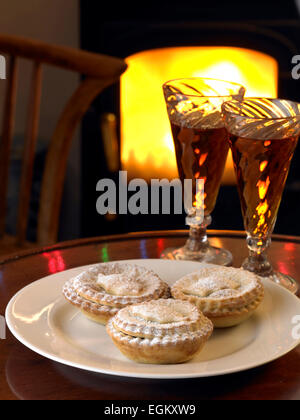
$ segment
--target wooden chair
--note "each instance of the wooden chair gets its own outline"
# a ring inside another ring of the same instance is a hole
[[[8,86],[6,94],[3,121],[3,130],[0,142],[0,254],[6,254],[31,245],[26,240],[26,235],[32,182],[34,157],[38,131],[39,114],[42,84],[42,73],[44,64],[51,65],[79,73],[85,77],[67,103],[58,121],[48,148],[41,189],[37,234],[37,244],[41,246],[56,243],[57,237],[60,208],[68,156],[73,136],[78,124],[94,99],[99,95],[102,90],[118,81],[121,74],[125,71],[127,66],[123,60],[67,47],[50,45],[45,43],[30,39],[0,34],[0,53],[9,56],[7,79]],[[18,64],[19,58],[25,58],[31,60],[33,64],[30,107],[24,141],[24,147],[17,224],[17,233],[15,238],[5,234],[5,223],[10,153],[13,136],[18,74]]]

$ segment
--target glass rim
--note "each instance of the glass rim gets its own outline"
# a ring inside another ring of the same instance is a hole
[[[246,88],[242,85],[241,84],[220,79],[204,77],[185,77],[187,78],[182,77],[184,78],[179,78],[171,79],[162,84],[162,88],[164,89],[169,84],[171,84],[171,82],[175,82],[187,80],[204,80],[221,82],[229,85],[239,87],[240,89],[242,88],[244,92],[243,91],[244,95],[246,91]],[[202,98],[200,97],[207,98],[231,98],[235,94],[222,95],[202,95],[202,96],[195,94],[185,94],[183,95],[187,97]],[[236,93],[237,96],[239,94],[237,93]]]
[[[248,100],[266,100],[271,101],[271,102],[276,100],[282,102],[289,102],[287,103],[298,105],[300,110],[300,102],[290,100],[281,98],[258,97],[246,97],[241,100],[234,99],[229,101],[224,102],[222,105],[222,111],[225,116],[229,115],[249,120],[258,121],[270,121],[289,120],[300,119],[300,112],[299,115],[298,115],[282,117],[267,117],[269,116],[262,117],[258,116],[254,117],[255,116],[249,116],[241,115],[233,110],[226,110],[226,106],[231,103],[242,103],[247,101]]]

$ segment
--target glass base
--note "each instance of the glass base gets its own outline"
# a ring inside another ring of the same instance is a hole
[[[161,255],[161,259],[178,260],[183,260],[201,262],[205,263],[209,263],[224,266],[228,266],[232,265],[233,258],[231,253],[224,249],[217,248],[210,246],[206,248],[205,252],[192,252],[187,250],[185,246],[180,248],[169,248],[163,251]]]
[[[299,286],[297,282],[291,277],[282,273],[278,272],[273,272],[270,276],[264,277],[282,286],[287,289],[294,294],[296,294],[299,290]]]
[[[250,252],[249,256],[242,265],[242,268],[256,274],[262,278],[266,278],[285,288],[294,294],[296,294],[299,290],[299,286],[297,282],[293,278],[288,275],[281,273],[277,271],[274,271],[272,266],[268,260],[265,253],[257,254]]]

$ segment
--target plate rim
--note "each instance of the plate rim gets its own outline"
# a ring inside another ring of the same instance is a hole
[[[198,378],[223,376],[249,370],[263,366],[283,357],[295,349],[300,345],[300,340],[294,340],[289,347],[279,354],[273,356],[260,361],[251,363],[243,367],[237,366],[236,367],[208,372],[182,373],[174,373],[154,374],[148,373],[120,371],[112,369],[98,368],[71,361],[62,357],[57,356],[52,353],[42,350],[33,344],[14,328],[13,323],[13,315],[11,309],[16,300],[24,291],[33,287],[38,283],[46,280],[59,274],[66,273],[73,270],[83,270],[101,263],[95,263],[82,266],[74,267],[59,273],[51,274],[34,281],[21,289],[12,297],[6,307],[5,314],[6,324],[13,336],[23,345],[35,353],[50,360],[60,364],[90,372],[99,373],[104,375],[124,377],[144,379],[164,379],[168,380],[172,379],[176,380]],[[151,258],[149,259],[130,259],[126,260],[110,261],[110,263],[118,262],[129,263],[148,261],[159,262],[169,262],[172,260],[167,260]],[[300,308],[300,301],[298,297],[275,283],[271,282],[272,287],[278,288],[282,293],[287,293],[290,298],[297,300]],[[186,263],[189,261],[171,261],[174,263]],[[269,282],[266,278],[263,280]]]

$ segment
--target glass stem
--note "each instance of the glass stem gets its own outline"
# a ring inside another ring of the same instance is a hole
[[[195,225],[191,219],[191,225],[187,217],[187,222],[190,226],[189,237],[185,245],[185,251],[192,253],[204,253],[208,250],[209,246],[207,235],[207,228],[211,223],[211,216],[205,216],[203,222],[199,225]]]
[[[243,268],[256,274],[262,277],[267,277],[273,274],[273,270],[272,266],[268,260],[266,252],[271,243],[271,238],[260,239],[262,238],[254,238],[248,235],[247,239],[247,243],[249,250],[249,256],[244,262],[242,266]]]

